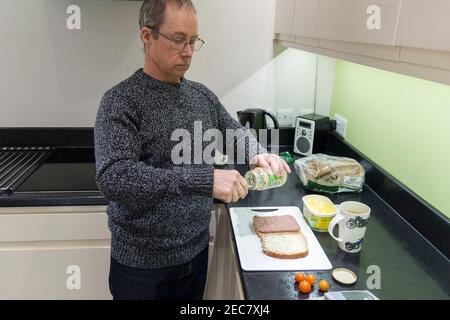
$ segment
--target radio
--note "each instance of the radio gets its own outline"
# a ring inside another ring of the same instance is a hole
[[[336,128],[336,122],[330,119],[329,117],[317,114],[306,114],[308,115],[297,116],[295,126],[294,149],[294,153],[307,156],[325,149],[327,145],[329,133]]]

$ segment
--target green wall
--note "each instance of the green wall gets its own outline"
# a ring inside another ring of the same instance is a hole
[[[450,86],[342,61],[336,61],[335,80],[330,115],[339,114],[348,120],[346,138],[348,142],[444,214],[450,217]]]

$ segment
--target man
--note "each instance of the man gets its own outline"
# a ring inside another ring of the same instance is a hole
[[[140,34],[145,50],[145,65],[129,78],[105,93],[99,107],[95,129],[96,177],[98,186],[110,203],[107,210],[112,237],[111,244],[111,263],[109,279],[110,289],[114,299],[201,299],[204,291],[207,269],[210,212],[213,198],[229,203],[245,197],[248,190],[247,182],[236,170],[216,170],[210,163],[175,165],[171,157],[171,151],[176,144],[171,138],[173,132],[179,128],[193,133],[194,123],[200,121],[204,130],[216,128],[225,134],[226,129],[243,129],[226,111],[214,94],[203,85],[188,80],[183,77],[190,65],[194,50],[200,48],[203,42],[198,36],[196,11],[190,0],[150,0],[143,3],[140,14]],[[278,156],[265,153],[254,156],[251,161],[252,166],[270,167],[275,173],[280,175],[290,171],[286,163]],[[259,145],[252,137],[247,144],[248,155],[256,154]],[[235,142],[243,141],[244,137],[239,135]]]

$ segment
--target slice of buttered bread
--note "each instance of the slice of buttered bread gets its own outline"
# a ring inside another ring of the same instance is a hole
[[[264,253],[269,256],[276,258],[285,259],[295,259],[302,258],[308,255],[308,244],[306,238],[303,233],[299,232],[297,233],[275,233],[263,234],[261,237],[261,241]]]

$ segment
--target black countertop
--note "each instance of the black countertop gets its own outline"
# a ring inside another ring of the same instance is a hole
[[[321,279],[326,279],[331,285],[331,291],[348,290],[368,290],[367,282],[370,276],[374,273],[373,268],[379,268],[381,275],[381,289],[370,289],[379,299],[450,299],[450,265],[448,259],[438,251],[369,187],[365,185],[362,193],[352,193],[328,195],[335,204],[350,200],[363,202],[371,208],[371,215],[361,252],[356,254],[345,253],[338,248],[337,242],[326,233],[314,232],[334,268],[342,267],[350,269],[357,274],[358,280],[353,286],[341,286],[331,278],[331,271],[309,272],[316,276],[317,282]],[[294,279],[295,272],[249,272],[241,270],[241,278],[246,299],[304,299],[316,297],[323,295],[315,284],[313,291],[307,295],[298,292]],[[279,188],[263,191],[250,191],[246,198],[236,203],[228,204],[228,208],[236,207],[261,206],[297,206],[302,210],[302,197],[307,194],[300,185],[293,170],[285,185]],[[242,174],[248,169],[244,166],[234,166]]]
[[[328,234],[315,232],[316,237],[327,255],[334,268],[345,267],[356,273],[358,277],[356,284],[349,286],[341,286],[331,278],[331,271],[311,271],[318,280],[325,279],[330,283],[332,291],[345,290],[368,290],[367,281],[373,271],[373,266],[378,267],[381,272],[381,289],[369,289],[381,299],[450,299],[450,265],[448,259],[423,237],[404,219],[376,194],[369,186],[365,185],[362,193],[328,195],[334,203],[352,200],[363,202],[371,208],[371,215],[361,252],[357,254],[349,254],[338,249],[337,243]],[[309,295],[298,293],[297,286],[294,281],[295,272],[249,272],[241,270],[241,278],[246,299],[255,300],[290,299],[305,299],[321,296],[317,284]],[[25,206],[70,205],[107,205],[107,200],[98,192],[88,192],[84,193],[30,194],[19,194],[0,198],[0,206]],[[306,193],[300,185],[293,170],[284,187],[263,191],[250,191],[247,197],[239,202],[227,205],[227,207],[296,206],[302,209],[302,198]],[[237,169],[242,175],[247,170],[246,166],[228,166],[227,169]]]
[[[0,194],[0,207],[19,206],[54,206],[99,205],[107,205],[108,201],[104,197],[97,187],[95,181],[95,165],[94,148],[90,147],[79,147],[65,148],[59,147],[52,150],[49,156],[22,184],[11,194],[6,193]]]
[[[328,234],[314,233],[334,267],[345,267],[355,272],[358,276],[358,282],[350,287],[338,285],[331,277],[331,271],[313,272],[318,280],[325,279],[330,282],[332,291],[343,290],[369,289],[381,299],[450,299],[450,264],[443,252],[448,256],[449,248],[449,221],[424,202],[417,202],[416,197],[370,164],[356,152],[337,140],[333,138],[327,153],[351,156],[361,162],[366,170],[366,184],[362,193],[329,195],[333,202],[338,203],[349,200],[355,200],[365,203],[371,207],[371,215],[361,252],[357,254],[349,254],[338,249],[337,243]],[[246,299],[303,299],[320,296],[316,285],[310,295],[299,294],[294,279],[295,272],[247,272],[241,270],[241,277]],[[49,140],[48,145],[57,146],[64,146],[68,138],[72,139],[74,146],[92,148],[92,128],[69,130],[58,130],[37,128],[31,130],[11,129],[0,131],[0,145],[21,145],[29,141],[30,137],[37,137],[37,145]],[[23,206],[89,205],[107,205],[107,201],[99,191],[90,192],[20,193],[0,197],[0,207]],[[228,208],[247,206],[297,206],[302,209],[302,196],[306,194],[297,181],[296,173],[292,173],[283,187],[260,192],[250,191],[247,198],[236,203],[227,205]],[[373,266],[378,267],[381,273],[381,289],[372,289],[367,287],[367,281],[373,271]],[[246,166],[227,166],[243,173],[247,170]],[[286,141],[292,141],[293,133],[291,129],[286,136]]]
[[[104,197],[100,191],[89,191],[87,192],[70,192],[44,193],[32,193],[34,192],[0,196],[0,207],[12,207],[45,206],[68,206],[91,205],[107,205],[108,201]]]

